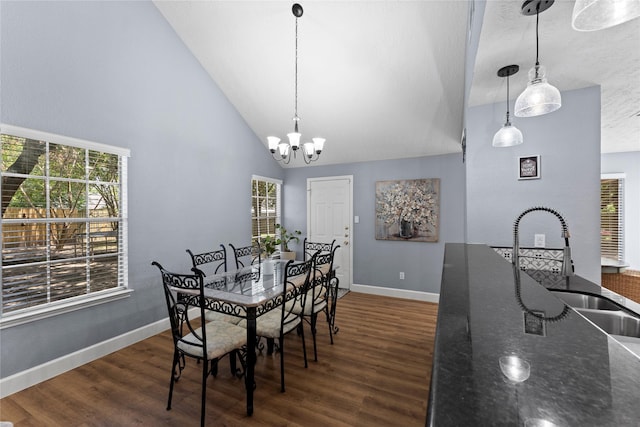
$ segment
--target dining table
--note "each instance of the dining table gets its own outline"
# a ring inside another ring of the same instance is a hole
[[[276,259],[205,277],[204,288],[207,309],[217,312],[241,318],[246,319],[247,341],[245,376],[247,415],[253,415],[253,394],[255,386],[255,371],[257,338],[256,337],[256,319],[262,315],[281,306],[286,301],[290,300],[303,291],[305,275],[294,276],[286,279],[289,285],[287,293],[283,295],[283,288],[285,284],[285,270],[288,260]]]

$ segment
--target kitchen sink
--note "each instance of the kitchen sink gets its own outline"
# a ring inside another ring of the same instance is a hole
[[[640,318],[629,315],[621,311],[601,310],[585,308],[575,308],[578,312],[607,333],[613,335],[618,335],[630,337],[640,338]]]
[[[623,309],[621,306],[606,298],[595,295],[593,295],[569,292],[553,291],[553,294],[571,307],[578,308],[582,308],[602,310],[613,310],[617,311]]]

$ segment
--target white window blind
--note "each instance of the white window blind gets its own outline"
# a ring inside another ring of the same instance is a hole
[[[275,234],[275,224],[280,223],[281,207],[281,181],[269,178],[254,176],[251,183],[252,193],[252,242],[256,242],[261,237]]]
[[[2,203],[2,247],[1,268],[2,272],[1,319],[37,311],[56,310],[61,303],[89,301],[94,304],[98,295],[127,288],[127,158],[130,152],[125,149],[7,125],[1,126],[2,183],[1,191]]]
[[[610,175],[603,175],[601,181],[601,195],[600,199],[601,219],[601,256],[613,260],[620,262],[624,261],[624,174],[612,174]]]

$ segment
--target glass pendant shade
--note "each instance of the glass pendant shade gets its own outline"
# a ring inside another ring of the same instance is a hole
[[[288,140],[289,138],[289,143],[291,146],[293,150],[297,150],[299,148],[300,142],[301,134],[297,132],[294,132],[287,134]]]
[[[572,28],[578,31],[595,31],[611,27],[625,22],[640,16],[640,1],[636,0],[576,0],[573,11],[572,20]]]
[[[290,148],[290,145],[286,143],[282,143],[278,144],[278,149],[279,153],[282,158],[286,158],[288,156]]]
[[[531,117],[543,115],[555,111],[561,107],[561,96],[559,90],[547,82],[545,75],[545,70],[544,66],[536,65],[529,72],[529,82],[526,89],[519,95],[516,101],[514,114],[518,117]]]
[[[312,157],[314,153],[314,144],[311,142],[307,142],[303,144],[303,150],[305,155],[309,157]]]
[[[322,152],[326,139],[325,138],[321,138],[317,137],[312,139],[315,150],[316,153],[319,154]]]
[[[268,142],[268,147],[272,154],[273,153],[276,151],[276,150],[280,141],[280,138],[272,136],[268,136],[267,138]]]
[[[506,147],[518,145],[523,143],[523,135],[521,131],[517,128],[507,121],[503,127],[494,135],[492,143],[493,147]]]

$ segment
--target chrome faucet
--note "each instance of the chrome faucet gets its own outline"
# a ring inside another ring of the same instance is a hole
[[[563,257],[561,271],[562,276],[568,277],[573,275],[573,269],[571,257],[571,252],[569,244],[569,233],[567,223],[560,213],[553,209],[545,207],[534,207],[526,210],[518,216],[514,224],[514,238],[512,262],[516,269],[520,270],[519,259],[519,224],[522,218],[527,214],[534,211],[543,211],[548,212],[556,216],[560,221],[562,229],[562,233],[561,237],[563,237],[565,241],[565,246],[563,250]]]

